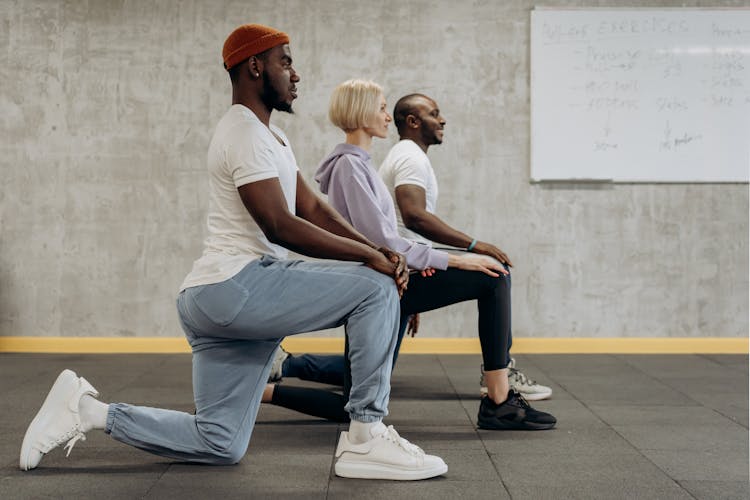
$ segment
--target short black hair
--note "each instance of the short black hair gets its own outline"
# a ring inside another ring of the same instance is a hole
[[[243,61],[231,67],[228,71],[232,83],[236,83],[239,77],[239,73],[241,67],[245,61]]]
[[[413,93],[402,97],[395,104],[393,112],[393,117],[394,123],[399,133],[405,125],[407,116],[411,114],[416,114],[416,104],[419,98],[431,99],[423,94]]]

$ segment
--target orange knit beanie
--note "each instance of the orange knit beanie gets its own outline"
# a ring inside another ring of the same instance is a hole
[[[247,24],[239,27],[232,32],[225,41],[222,52],[225,69],[229,70],[234,66],[254,55],[256,55],[277,45],[289,43],[289,36],[285,33],[270,27],[258,24]]]

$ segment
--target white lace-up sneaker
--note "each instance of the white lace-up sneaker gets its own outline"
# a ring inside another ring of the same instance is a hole
[[[515,367],[515,361],[512,357],[508,366],[509,370],[508,375],[510,388],[515,390],[521,394],[527,401],[536,401],[546,399],[550,397],[552,393],[552,389],[537,382],[526,375]],[[480,394],[484,397],[488,392],[485,382],[484,377],[483,365],[481,365],[480,370],[482,374],[480,380]]]
[[[290,354],[286,351],[279,345],[276,350],[274,354],[274,358],[271,370],[269,374],[268,383],[277,382],[282,380],[283,372],[283,364],[286,359],[290,357]]]
[[[444,461],[439,457],[425,454],[423,450],[400,436],[392,426],[388,426],[386,430],[381,434],[374,436],[371,440],[361,444],[352,444],[348,438],[348,432],[342,432],[340,438],[335,455],[337,459],[334,470],[337,476],[349,478],[398,480],[417,480],[426,479],[446,473],[448,468]]]
[[[47,396],[41,408],[27,429],[22,445],[20,456],[20,469],[25,470],[35,469],[45,454],[65,442],[68,456],[78,440],[85,440],[84,433],[91,429],[82,426],[79,410],[79,403],[82,396],[86,394],[97,397],[98,393],[85,378],[78,377],[73,371],[65,369],[58,377]]]

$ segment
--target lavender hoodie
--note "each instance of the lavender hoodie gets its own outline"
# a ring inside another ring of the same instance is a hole
[[[398,234],[394,203],[386,186],[371,164],[371,157],[365,150],[350,144],[339,144],[328,157],[322,160],[315,175],[315,179],[319,184],[321,192],[328,195],[329,203],[356,229],[377,245],[385,246],[405,255],[409,267],[420,270],[429,267],[443,270],[447,268],[448,254],[425,245],[403,238]]]

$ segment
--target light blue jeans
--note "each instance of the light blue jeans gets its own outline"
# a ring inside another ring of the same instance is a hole
[[[390,390],[391,360],[396,344],[399,313],[399,299],[393,279],[360,264],[337,262],[279,261],[268,256],[247,265],[240,273],[221,283],[189,288],[178,295],[177,306],[182,326],[193,351],[193,384],[196,414],[117,403],[110,405],[106,429],[114,439],[158,455],[185,461],[216,464],[238,463],[247,450],[276,347],[285,336],[345,325],[352,371],[352,389],[346,409],[353,420],[368,422],[380,421],[386,414]]]
[[[344,355],[332,355],[303,354],[294,356],[289,356],[282,364],[282,377],[294,377],[310,381],[334,385],[345,386],[346,360]],[[396,346],[393,357],[393,367],[395,367],[401,344],[407,328],[410,316],[408,313],[401,316],[398,330]],[[508,330],[507,359],[511,359],[512,333]],[[509,272],[503,277],[509,288],[511,284],[511,275],[510,268],[504,264],[504,268]],[[439,248],[442,250],[451,251],[455,253],[462,253],[458,250],[449,248]]]

